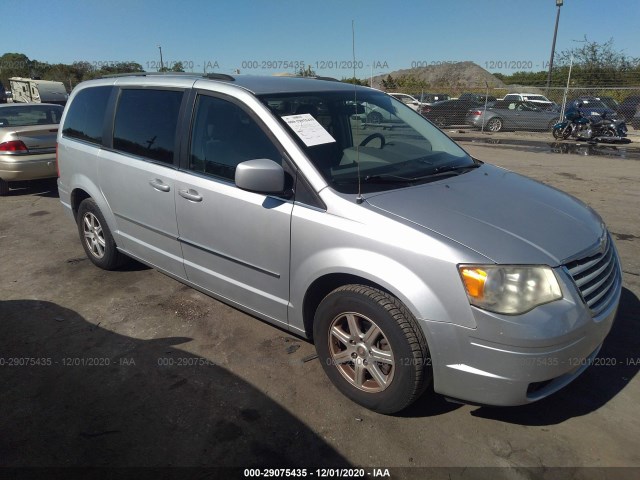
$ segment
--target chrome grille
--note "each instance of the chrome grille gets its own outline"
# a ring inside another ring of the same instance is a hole
[[[568,272],[573,279],[583,299],[594,315],[597,315],[607,307],[618,289],[620,278],[619,268],[614,246],[610,237],[607,233],[603,246],[598,248],[584,257],[570,262],[565,265]]]

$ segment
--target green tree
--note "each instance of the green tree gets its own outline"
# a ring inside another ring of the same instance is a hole
[[[315,71],[311,69],[311,67],[309,64],[306,69],[302,67],[300,68],[296,74],[297,76],[306,77],[315,77],[317,76]]]
[[[182,62],[176,62],[171,68],[169,71],[174,72],[185,72]]]
[[[397,88],[397,84],[393,78],[389,73],[386,78],[381,81],[383,88],[388,89],[393,89]]]
[[[7,89],[9,86],[8,78],[12,77],[29,77],[30,71],[31,61],[26,55],[18,53],[4,53],[0,58],[0,79]]]
[[[352,77],[350,78],[343,78],[342,77],[341,82],[354,84],[356,85],[369,86],[369,81],[356,78],[357,77]]]

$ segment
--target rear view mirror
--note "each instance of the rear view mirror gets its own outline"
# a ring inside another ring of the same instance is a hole
[[[266,159],[256,159],[242,162],[237,165],[235,173],[235,183],[239,188],[258,193],[271,194],[279,194],[283,192],[285,183],[284,171],[282,166],[272,160]]]

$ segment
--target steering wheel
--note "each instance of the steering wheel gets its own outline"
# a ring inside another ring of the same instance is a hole
[[[382,149],[386,143],[386,139],[385,138],[382,134],[378,133],[373,133],[368,136],[364,139],[362,141],[359,146],[364,146],[370,142],[372,140],[376,138],[379,138],[381,142],[380,149]]]

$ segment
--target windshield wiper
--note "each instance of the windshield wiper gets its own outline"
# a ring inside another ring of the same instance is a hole
[[[398,184],[405,183],[410,184],[420,180],[436,178],[441,176],[458,175],[467,170],[477,168],[481,166],[480,162],[463,166],[451,166],[449,165],[436,168],[430,173],[424,175],[413,177],[408,177],[391,174],[381,174],[369,175],[362,177],[362,182],[367,183],[379,183]],[[357,178],[352,178],[347,181],[334,180],[338,183],[352,183],[357,181]]]
[[[364,182],[383,183],[410,183],[414,181],[414,178],[398,176],[399,175],[385,174],[378,174],[374,175],[370,175],[366,176],[362,179]]]
[[[440,174],[445,173],[459,172],[461,173],[465,170],[477,168],[482,165],[478,163],[474,163],[470,165],[455,166],[457,165],[447,165],[435,168],[430,174],[424,176],[431,176]]]

